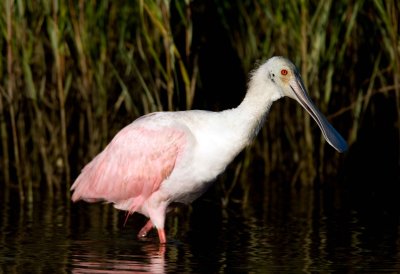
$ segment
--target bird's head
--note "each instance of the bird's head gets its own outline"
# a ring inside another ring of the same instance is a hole
[[[348,147],[346,142],[327,120],[324,116],[317,108],[311,100],[307,92],[300,74],[294,64],[286,58],[280,57],[273,57],[268,60],[260,67],[266,81],[269,82],[269,86],[275,86],[274,90],[281,96],[278,97],[286,96],[296,100],[312,117],[316,122],[320,128],[327,142],[338,151],[342,152],[346,151]]]

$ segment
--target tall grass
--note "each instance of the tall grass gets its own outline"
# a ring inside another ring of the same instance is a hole
[[[394,1],[375,1],[371,2],[361,0],[350,3],[343,1],[237,1],[227,6],[227,10],[239,8],[240,18],[228,18],[221,14],[228,32],[246,71],[251,70],[254,60],[263,59],[272,55],[286,55],[299,66],[306,86],[312,97],[323,113],[326,113],[336,128],[343,133],[350,145],[356,141],[358,132],[372,95],[386,87],[387,96],[395,99],[399,107],[398,86],[399,40],[399,4]],[[259,142],[251,148],[250,158],[259,153],[265,164],[264,169],[269,172],[278,171],[283,175],[288,168],[296,171],[295,176],[291,179],[292,183],[312,184],[317,177],[322,179],[331,172],[336,172],[343,161],[342,155],[332,155],[331,151],[325,149],[327,144],[321,137],[315,138],[320,135],[310,116],[299,107],[288,104],[276,104],[268,117],[268,121],[262,132]],[[235,27],[234,20],[240,20],[240,28]],[[385,83],[377,83],[376,78],[385,79]],[[292,158],[288,163],[287,158]],[[293,168],[289,163],[294,163]],[[327,161],[329,166],[324,166]],[[400,110],[397,106],[398,115]]]
[[[228,35],[232,48],[241,61],[244,75],[253,69],[256,61],[275,55],[286,55],[299,66],[312,98],[332,122],[351,144],[357,139],[357,134],[371,98],[376,92],[383,91],[396,102],[400,121],[399,4],[395,1],[325,1],[229,1],[217,0],[213,2],[145,0],[133,1],[56,1],[26,1],[4,0],[1,5],[0,44],[2,51],[0,62],[0,131],[1,142],[0,180],[4,185],[18,187],[21,200],[32,200],[34,192],[44,188],[51,196],[55,193],[68,193],[71,182],[81,167],[102,149],[119,129],[141,115],[152,111],[190,109],[198,97],[202,97],[205,80],[202,74],[206,68],[199,66],[198,51],[208,41],[197,36],[195,16],[206,16],[209,8],[217,8],[219,23]],[[288,179],[293,183],[311,185],[315,180],[333,173],[343,163],[343,158],[329,150],[309,116],[295,104],[288,101],[274,106],[256,143],[245,151],[233,173],[235,184],[222,187],[226,204],[234,190],[239,189],[248,197],[248,184],[236,184],[241,175],[246,174],[255,158],[262,160],[262,169],[266,175],[283,174],[295,174]]]
[[[102,149],[118,129],[140,115],[148,112],[167,109],[173,110],[177,101],[182,99],[184,108],[190,108],[193,99],[198,70],[195,63],[188,65],[192,32],[188,3],[177,3],[185,32],[185,49],[177,49],[170,25],[170,7],[167,1],[144,1],[117,3],[110,1],[6,1],[2,2],[1,41],[2,48],[6,54],[1,58],[1,84],[2,90],[0,98],[1,126],[1,180],[6,185],[13,185],[17,182],[21,200],[32,199],[32,191],[42,186],[53,196],[54,191],[68,193],[72,176],[76,175],[80,167]]]

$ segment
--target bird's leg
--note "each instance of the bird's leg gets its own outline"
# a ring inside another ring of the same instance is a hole
[[[139,237],[137,238],[142,238],[146,237],[148,233],[154,226],[151,220],[149,220],[142,228],[139,232],[137,236]],[[166,237],[164,228],[159,228],[161,229],[157,229],[159,238],[161,244],[165,244],[166,242]]]
[[[158,230],[158,234],[160,242],[160,244],[165,244],[166,242],[166,237],[164,228],[158,228],[160,229],[156,229]]]
[[[158,232],[159,239],[161,244],[165,244],[166,242],[166,237],[164,227],[166,214],[166,210],[168,205],[168,198],[159,191],[157,191],[157,192],[153,194],[147,202],[147,206],[146,208],[148,213],[148,217],[149,217],[153,225],[157,228]],[[145,228],[148,225],[146,224]]]
[[[142,228],[139,232],[137,236],[140,238],[146,237],[148,233],[154,226],[151,220],[148,220],[148,221]]]

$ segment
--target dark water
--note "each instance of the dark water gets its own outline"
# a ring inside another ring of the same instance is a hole
[[[357,200],[357,196],[367,197],[365,193],[354,193],[349,189],[290,190],[280,188],[265,190],[264,199],[251,200],[245,208],[240,201],[230,203],[228,209],[222,210],[217,196],[209,193],[190,208],[186,207],[171,213],[167,222],[167,236],[170,242],[165,246],[160,246],[155,231],[145,240],[138,240],[135,235],[146,220],[140,216],[131,216],[124,227],[124,214],[113,209],[110,205],[77,203],[73,205],[63,199],[50,200],[42,196],[40,202],[20,206],[12,193],[2,193],[0,228],[0,273],[126,273],[139,272],[162,273],[216,273],[220,272],[237,273],[309,273],[313,272],[328,273],[397,273],[400,269],[400,233],[399,208],[394,207],[398,199],[384,202],[375,198]]]

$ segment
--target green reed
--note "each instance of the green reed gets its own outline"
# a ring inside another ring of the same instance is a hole
[[[149,0],[127,1],[83,1],[43,1],[4,0],[1,5],[0,28],[0,45],[3,50],[0,62],[0,136],[1,140],[0,181],[5,185],[18,187],[21,199],[32,200],[34,191],[44,187],[51,196],[56,192],[68,193],[71,182],[81,167],[102,149],[118,130],[142,114],[154,111],[186,109],[192,108],[196,96],[201,97],[202,79],[194,42],[197,33],[193,23],[193,12],[206,12],[207,5],[202,2]],[[397,101],[399,121],[400,115],[399,4],[395,1],[322,1],[231,1],[215,0],[219,17],[243,66],[243,75],[252,70],[256,61],[275,55],[285,55],[298,65],[311,96],[319,107],[351,144],[356,141],[358,131],[372,96],[378,92],[384,92]],[[233,178],[221,184],[225,205],[237,189],[247,200],[250,186],[240,177],[249,172],[254,159],[262,160],[265,175],[283,174],[283,178],[294,184],[310,185],[317,179],[335,173],[343,161],[343,156],[333,153],[326,145],[310,117],[293,102],[286,100],[273,106],[267,122],[256,142],[243,153],[232,167]],[[360,68],[357,64],[362,57],[371,65],[361,74],[357,73]],[[364,47],[372,48],[368,55],[359,56]],[[237,17],[229,15],[233,9]],[[194,4],[204,8],[193,9]]]
[[[231,22],[226,24],[229,33],[246,70],[251,70],[254,60],[265,58],[272,55],[286,55],[298,65],[309,92],[316,103],[323,113],[332,113],[332,122],[351,144],[357,139],[357,133],[371,96],[379,90],[379,84],[373,80],[384,71],[385,61],[390,63],[389,69],[383,77],[396,86],[398,75],[399,34],[398,29],[399,5],[394,1],[380,1],[368,2],[360,0],[349,4],[343,1],[283,1],[236,1],[241,16],[239,20],[245,25],[239,29],[230,29]],[[321,137],[319,143],[314,140],[317,132],[313,120],[301,108],[286,104],[277,103],[271,112],[260,139],[268,139],[268,142],[259,141],[252,149],[251,158],[258,152],[265,162],[265,170],[272,171],[280,170],[283,175],[289,166],[284,160],[290,158],[295,167],[291,167],[295,175],[292,179],[293,183],[311,184],[317,176],[322,179],[330,169],[334,172],[343,160],[342,155],[333,155],[326,149],[326,143]],[[361,68],[357,66],[360,58],[364,58],[370,62],[370,68]],[[329,153],[331,168],[324,168],[326,154]],[[361,69],[367,72],[363,79],[357,79]],[[363,49],[368,48],[368,55],[357,56]],[[399,104],[398,91],[395,87],[397,105]],[[319,158],[317,168],[315,161]]]

